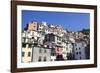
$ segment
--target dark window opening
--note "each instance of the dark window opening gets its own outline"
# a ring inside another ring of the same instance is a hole
[[[29,48],[32,48],[32,44],[29,44]]]
[[[47,45],[47,48],[49,48],[49,45]]]
[[[22,43],[22,47],[25,48],[26,46],[26,44],[24,43]]]
[[[82,59],[81,56],[80,59]]]
[[[24,57],[25,52],[22,52],[22,57]]]
[[[52,53],[52,56],[55,56],[55,53]]]
[[[81,55],[81,52],[78,53]]]
[[[34,37],[31,38],[34,39]]]
[[[41,57],[40,55],[38,61],[40,62],[41,61]]]
[[[31,55],[31,52],[28,52],[28,57],[32,56]]]
[[[44,61],[46,61],[46,57],[44,57]]]
[[[78,52],[75,53],[78,55]]]
[[[56,54],[55,48],[52,48],[51,51],[51,56],[55,56]]]
[[[79,49],[80,51],[80,48]]]

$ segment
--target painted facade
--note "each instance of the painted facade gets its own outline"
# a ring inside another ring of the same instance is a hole
[[[86,59],[86,55],[85,52],[86,54],[85,49],[84,42],[83,41],[79,41],[75,43],[74,48],[74,56],[75,60],[77,60]]]

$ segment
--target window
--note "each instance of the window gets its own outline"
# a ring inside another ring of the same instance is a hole
[[[32,44],[29,44],[29,48],[32,48]]]
[[[80,59],[82,59],[81,56]]]
[[[42,51],[40,47],[39,52],[40,54]]]
[[[79,51],[81,49],[79,46]]]
[[[49,45],[47,45],[47,48],[49,48]]]
[[[52,53],[52,56],[55,56],[55,53]]]
[[[77,46],[77,44],[74,45]]]
[[[68,46],[66,49],[67,52],[68,48]]]
[[[49,41],[49,35],[46,36]]]
[[[51,48],[51,56],[55,56],[56,54],[55,48]]]
[[[70,43],[69,48],[72,48],[72,45]]]
[[[76,49],[77,51],[77,48]]]
[[[40,55],[38,61],[40,62],[41,61],[41,57]]]
[[[34,37],[31,38],[34,39]]]
[[[44,61],[46,61],[46,57],[44,57]]]
[[[30,37],[28,40],[28,43],[32,42],[31,41]]]
[[[24,57],[25,52],[22,52],[22,57]]]
[[[61,37],[59,37],[59,41],[61,41]]]
[[[78,55],[78,52],[75,53]]]
[[[57,37],[57,40],[61,41],[61,37]]]
[[[81,52],[78,53],[81,55]]]
[[[42,28],[39,29],[42,30]]]
[[[55,41],[55,37],[52,33],[50,36],[49,34],[49,41]]]
[[[22,47],[25,48],[26,46],[26,44],[24,43],[22,43]]]
[[[28,52],[28,57],[32,56],[31,55],[31,52]]]
[[[52,58],[51,61],[53,61]]]
[[[58,41],[58,36],[57,39]]]
[[[69,56],[69,53],[67,53],[67,56]]]
[[[47,52],[45,48],[44,53],[46,53]]]
[[[22,41],[25,42],[26,38],[22,38]]]

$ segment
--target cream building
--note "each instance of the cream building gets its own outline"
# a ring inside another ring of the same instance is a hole
[[[22,57],[22,63],[27,63],[32,62],[32,45],[31,44],[27,44],[23,43],[22,46],[22,54],[21,52],[22,56],[21,59]]]

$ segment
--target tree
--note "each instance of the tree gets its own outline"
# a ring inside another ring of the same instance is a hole
[[[79,32],[81,32],[86,35],[89,35],[90,31],[90,29],[83,29]]]

